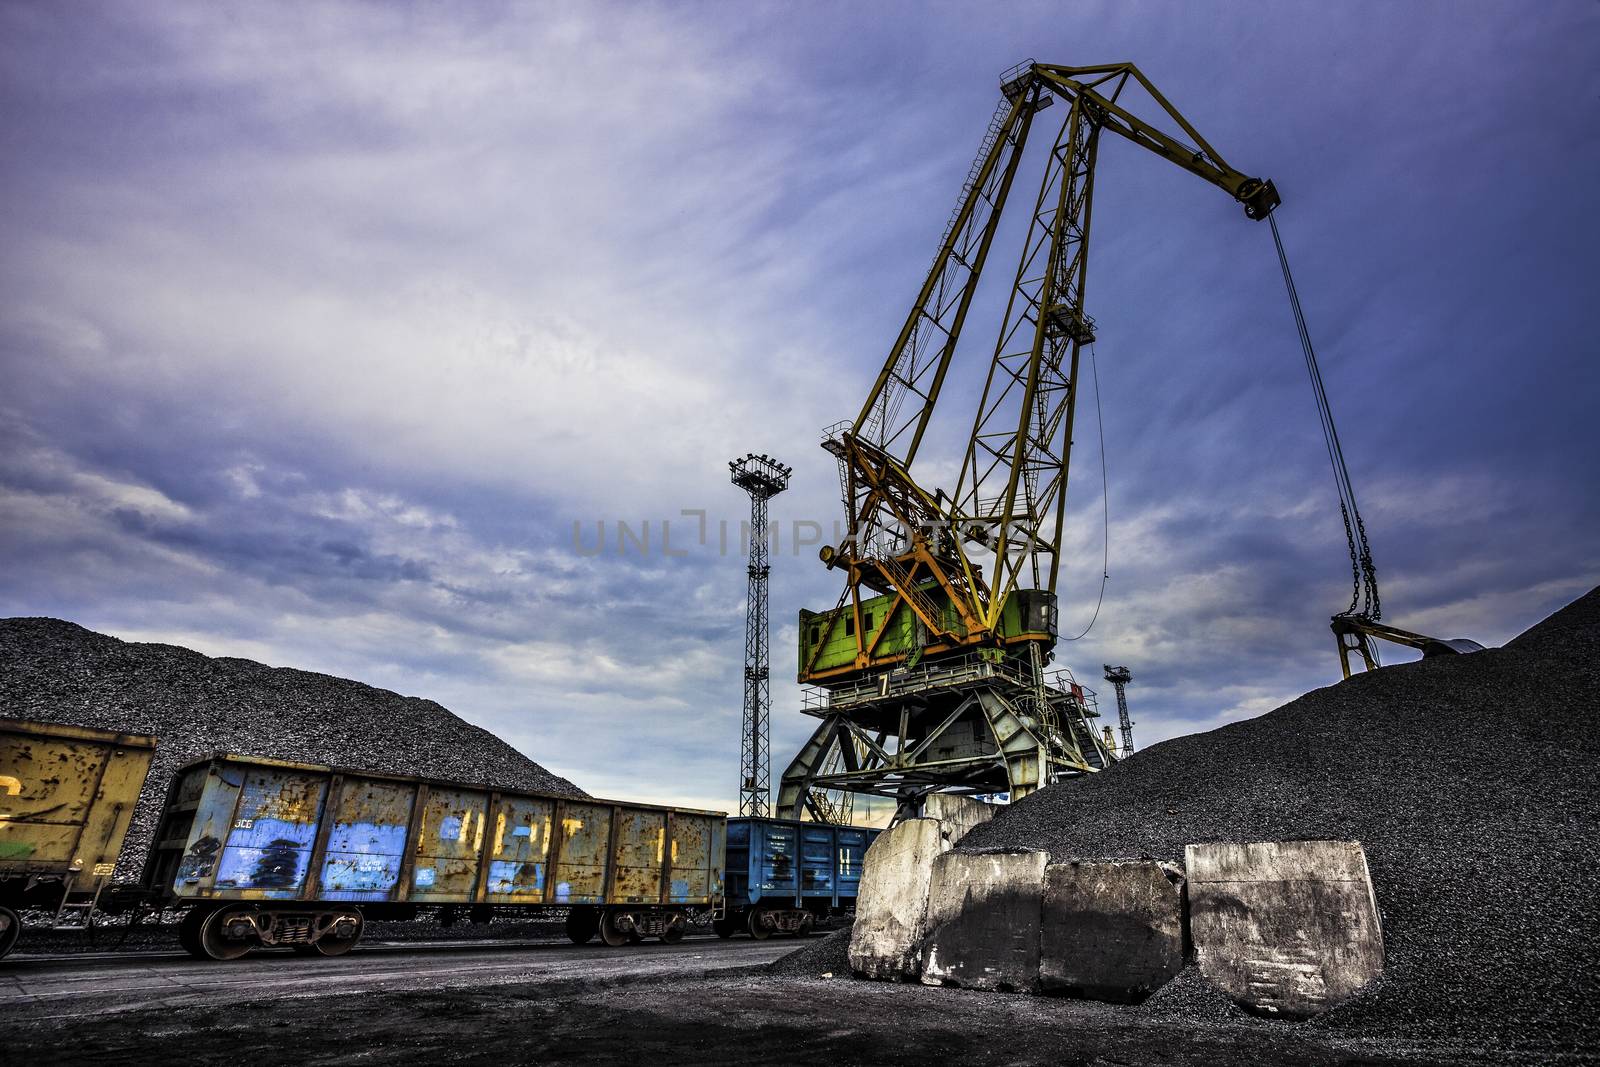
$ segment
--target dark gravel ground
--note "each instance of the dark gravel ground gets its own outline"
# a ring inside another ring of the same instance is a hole
[[[1394,1035],[1395,1039],[1480,1035],[1508,1057],[1600,1056],[1600,848],[1595,770],[1600,764],[1600,591],[1596,589],[1501,649],[1384,668],[1309,694],[1262,717],[1162,743],[1103,773],[1031,795],[972,832],[960,848],[1038,847],[1058,856],[1182,859],[1185,844],[1221,840],[1356,839],[1365,846],[1384,923],[1387,958],[1384,978],[1354,1002],[1309,1025],[1336,1031]],[[1146,1003],[1201,1019],[1218,1008],[1188,982]]]
[[[1062,1065],[1194,1067],[1245,1064],[1261,1067],[1373,1067],[1390,1064],[1495,1064],[1497,1058],[1453,1042],[1413,1045],[1400,1052],[1368,1042],[1262,1020],[1211,1022],[1159,1019],[1128,1006],[862,981],[784,978],[753,968],[748,971],[514,981],[430,989],[364,988],[352,980],[333,995],[265,995],[241,1005],[237,993],[218,1004],[193,999],[191,987],[176,990],[191,1003],[146,1005],[62,1023],[60,1001],[31,1005],[7,1019],[5,1049],[18,1064],[133,1065],[180,1060],[187,1064],[263,1065],[472,1064],[581,1064],[585,1067],[702,1067],[755,1064],[765,1067],[917,1067],[951,1063],[971,1067],[1058,1067]],[[692,967],[697,945],[680,952],[685,969]]]
[[[180,766],[219,751],[490,785],[497,788],[577,796],[586,795],[569,781],[551,773],[488,731],[471,725],[435,702],[401,695],[346,679],[232,658],[213,658],[176,646],[124,642],[60,620],[41,618],[0,619],[0,716],[157,735],[157,750],[116,873],[121,880],[138,877],[171,776]]]

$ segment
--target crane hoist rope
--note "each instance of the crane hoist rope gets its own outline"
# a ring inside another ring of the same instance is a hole
[[[1359,618],[1373,623],[1381,619],[1381,605],[1370,545],[1360,512],[1314,349],[1276,219],[1274,214],[1268,219],[1316,404],[1324,441],[1334,475],[1348,548],[1352,577],[1352,598],[1348,608],[1335,617]]]
[[[1381,605],[1375,567],[1370,546],[1312,342],[1275,215],[1269,218],[1274,244],[1317,408],[1322,433],[1335,480],[1349,554],[1352,579],[1352,597],[1348,609],[1333,616],[1330,622],[1339,652],[1343,676],[1351,677],[1351,654],[1358,655],[1368,671],[1382,665],[1377,642],[1384,641],[1420,650],[1425,657],[1482,651],[1483,645],[1466,638],[1440,639],[1381,623]]]

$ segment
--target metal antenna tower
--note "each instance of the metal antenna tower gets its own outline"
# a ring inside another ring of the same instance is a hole
[[[770,692],[768,638],[768,578],[770,573],[767,502],[787,488],[792,469],[764,455],[749,454],[729,463],[732,483],[747,491],[751,500],[741,756],[740,816],[767,817],[770,812]]]
[[[1131,672],[1124,666],[1104,665],[1105,679],[1113,684],[1116,694],[1122,743],[1119,755],[1124,758],[1132,754],[1134,750],[1132,735],[1132,723],[1129,714],[1125,691],[1125,686],[1131,682]]]

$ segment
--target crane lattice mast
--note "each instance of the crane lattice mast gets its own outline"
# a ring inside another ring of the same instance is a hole
[[[1061,670],[1047,672],[1058,636],[1057,589],[1080,355],[1096,336],[1084,304],[1095,166],[1101,133],[1108,130],[1223,189],[1254,219],[1266,219],[1280,201],[1272,183],[1232,169],[1133,64],[1075,67],[1027,62],[1002,75],[1000,99],[928,274],[855,420],[830,429],[822,445],[837,458],[848,532],[820,553],[825,564],[845,575],[844,589],[832,611],[800,613],[799,681],[818,688],[805,710],[823,721],[783,775],[777,805],[781,817],[822,816],[821,791],[842,790],[894,797],[902,814],[914,811],[929,791],[1020,797],[1068,775],[1097,772],[1117,757],[1096,727],[1094,696]],[[953,491],[926,487],[912,474],[1037,116],[1057,101],[1068,105],[1046,160]],[[1140,88],[1178,136],[1133,114],[1122,94]]]
[[[787,488],[792,470],[769,457],[752,453],[730,463],[731,481],[749,494],[751,503],[748,551],[747,607],[741,740],[740,816],[766,817],[770,812],[770,688],[768,607],[769,549],[768,501]]]

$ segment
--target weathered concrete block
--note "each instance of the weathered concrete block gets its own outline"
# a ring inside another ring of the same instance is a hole
[[[1039,928],[1043,879],[1048,853],[1037,851],[995,853],[943,853],[934,862],[929,888],[921,982],[931,985],[945,984],[987,990],[1030,991],[1037,987],[1039,960]]]
[[[1202,973],[1247,1011],[1287,1017],[1304,1017],[1323,1012],[1345,1001],[1382,973],[1383,945],[1379,916],[1363,849],[1358,842],[1288,841],[1191,845],[1186,852],[1191,937]]]
[[[949,847],[944,840],[940,823],[934,819],[913,819],[904,821],[878,836],[865,854],[849,954],[852,969],[862,975],[879,979],[914,978],[920,973],[922,942],[925,934],[929,883],[935,859]]]
[[[923,812],[924,817],[938,820],[942,828],[947,846],[953,847],[973,829],[993,818],[997,807],[966,796],[935,793],[925,798]]]
[[[1138,1002],[1175,976],[1184,966],[1183,877],[1177,866],[1150,861],[1074,861],[1050,863],[1045,870],[1042,905],[1039,976],[1041,989],[1118,1002]]]

